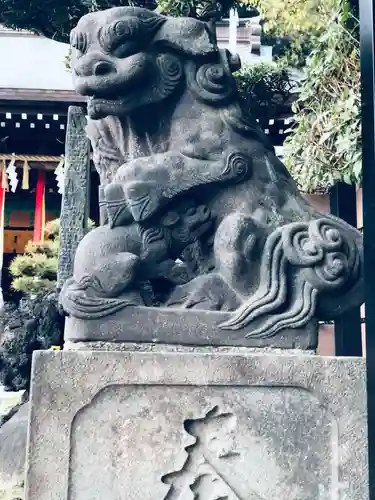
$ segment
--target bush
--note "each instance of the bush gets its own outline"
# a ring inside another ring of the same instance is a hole
[[[337,14],[332,18],[325,32],[318,40],[306,69],[306,74],[300,90],[300,95],[295,104],[296,118],[296,126],[284,144],[284,156],[286,164],[302,191],[309,192],[326,191],[337,182],[360,184],[361,180],[362,153],[361,148],[360,83],[359,43],[356,37],[358,24],[349,11],[348,5],[340,1]]]
[[[289,106],[291,96],[291,92],[295,84],[291,79],[288,71],[284,65],[279,65],[275,63],[261,63],[252,65],[246,65],[234,75],[236,80],[239,93],[243,103],[254,117],[266,122],[268,125],[268,120],[285,112]]]
[[[15,291],[20,292],[28,296],[49,291],[54,290],[57,282],[59,243],[59,239],[60,221],[57,219],[50,222],[46,225],[44,242],[37,242],[29,241],[25,248],[25,253],[14,258],[10,265],[9,270],[12,277],[12,287]],[[89,219],[89,230],[94,227],[94,223]]]
[[[25,253],[14,258],[10,265],[9,270],[12,277],[12,288],[16,291],[21,292],[27,295],[37,294],[46,290],[52,290],[56,287],[58,264],[59,240],[59,231],[58,222],[54,221],[46,225],[46,241],[42,242],[28,242],[25,248]]]

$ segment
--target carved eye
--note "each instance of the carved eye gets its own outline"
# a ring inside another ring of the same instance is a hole
[[[118,21],[110,25],[106,28],[101,31],[99,38],[101,44],[103,48],[107,51],[111,52],[117,48],[120,45],[126,42],[132,42],[136,38],[138,38],[140,31],[140,24],[138,20],[133,18]]]
[[[113,32],[115,36],[121,38],[126,37],[130,37],[133,33],[131,20],[129,21],[120,21],[116,23],[113,27]]]
[[[77,50],[83,53],[86,52],[87,48],[87,38],[85,34],[81,32],[77,32],[76,30],[72,30],[70,36],[70,45]]]

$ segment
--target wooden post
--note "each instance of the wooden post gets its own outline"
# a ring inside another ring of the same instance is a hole
[[[69,106],[65,150],[65,167],[64,188],[60,219],[60,242],[58,276],[57,287],[60,291],[64,283],[73,273],[74,256],[79,243],[87,231],[89,211],[90,173],[90,144],[86,134],[86,124],[85,109],[75,106]]]

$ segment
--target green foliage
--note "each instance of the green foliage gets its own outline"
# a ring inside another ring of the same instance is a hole
[[[315,34],[301,34],[292,38],[292,37],[284,35],[278,35],[271,30],[267,30],[263,29],[261,35],[262,45],[272,46],[272,50],[273,60],[285,66],[297,68],[302,68],[306,65],[306,60],[311,53],[315,41],[317,37]]]
[[[302,190],[306,192],[314,192],[328,189],[337,182],[360,183],[362,154],[361,149],[360,88],[359,43],[353,35],[356,31],[353,18],[344,4],[328,24],[326,31],[317,42],[307,67],[299,98],[295,104],[297,124],[284,144],[285,162]],[[352,30],[346,28],[351,20]]]
[[[324,32],[336,6],[336,0],[285,0],[281,2],[278,0],[254,0],[253,5],[259,9],[266,22],[265,29],[274,35],[290,37],[292,39],[298,38],[302,35],[313,34],[320,34]]]
[[[28,296],[55,289],[57,280],[59,241],[60,221],[57,219],[50,222],[46,225],[45,234],[46,238],[44,242],[35,242],[31,241],[26,245],[24,254],[14,258],[9,267],[9,271],[12,277],[12,288],[16,291],[21,292]],[[89,219],[89,230],[94,227],[94,223]]]
[[[46,224],[45,231],[46,236],[50,239],[55,240],[59,237],[60,229],[60,219],[54,219]],[[90,224],[93,221],[89,221]]]
[[[68,72],[71,72],[72,53],[72,49],[70,45],[68,51],[68,52],[64,59],[64,63],[65,67]]]
[[[51,239],[46,240],[43,242],[36,242],[30,241],[26,244],[25,249],[25,254],[28,255],[41,254],[48,257],[53,257],[57,255],[59,246],[58,236],[52,236]]]
[[[0,0],[0,23],[8,27],[16,29],[25,29],[62,42],[68,42],[71,29],[75,27],[79,19],[88,12],[119,6],[125,6],[129,4],[128,0]],[[162,12],[173,16],[182,15],[189,15],[193,17],[202,16],[203,11],[215,9],[216,3],[209,0],[160,0],[158,7]],[[226,13],[236,0],[220,0],[218,12]],[[147,0],[139,1],[134,3],[147,6]],[[238,4],[249,4],[248,0],[238,1]]]
[[[198,4],[198,2],[194,0],[159,0],[158,5],[159,10],[163,13],[167,13],[170,15],[175,17],[189,15],[196,15],[196,11]]]
[[[273,63],[261,63],[252,65],[246,65],[234,75],[236,80],[240,96],[244,105],[255,118],[264,119],[268,124],[268,120],[280,114],[286,110],[287,104],[290,99],[292,89],[294,84],[291,80],[287,69],[284,65],[280,65]]]
[[[93,10],[99,10],[111,7],[128,5],[128,0],[0,0],[0,23],[8,27],[18,29],[26,29],[53,39],[64,42],[69,42],[69,33],[83,15]]]
[[[57,261],[57,255],[49,255],[42,253],[27,253],[19,256],[13,260],[10,266],[10,271],[13,277],[31,277],[36,276],[43,278],[54,280],[56,279]]]
[[[277,61],[281,60],[289,66],[300,68],[305,65],[307,56],[310,54],[315,41],[325,30],[335,7],[336,0],[288,0],[281,2],[278,0],[254,0],[253,5],[258,8],[262,15],[263,20],[262,43],[273,46],[273,58]]]
[[[54,290],[56,286],[56,280],[47,279],[43,279],[37,276],[32,277],[28,276],[22,276],[14,279],[12,283],[12,287],[15,291],[22,292],[28,295],[34,295],[42,291]]]
[[[201,18],[205,20],[209,17],[218,17],[223,15],[227,15],[231,7],[236,6],[246,6],[250,3],[245,0],[244,1],[238,0],[221,0],[217,3],[210,0],[158,0],[158,10],[163,13],[176,17],[181,16],[187,16],[197,18]],[[207,13],[216,12],[214,16],[207,15]]]
[[[16,291],[21,292],[27,295],[33,295],[43,291],[52,290],[56,287],[58,263],[59,240],[58,235],[58,224],[55,220],[46,225],[45,237],[49,238],[42,242],[28,242],[25,248],[25,253],[14,258],[9,267],[9,271],[12,277],[12,288]]]
[[[265,20],[264,28],[265,32],[263,36],[273,41],[277,58],[284,57],[292,66],[299,66],[304,63],[306,54],[310,51],[311,39],[321,34],[328,22],[335,0],[287,0],[283,2],[276,0],[221,0],[217,3],[212,0],[157,0],[158,11],[174,16],[186,15],[205,19],[214,17],[227,16],[230,8],[234,6],[238,8],[240,17],[251,17],[256,14],[258,8]],[[128,5],[129,0],[0,0],[0,23],[12,28],[27,29],[59,41],[68,42],[71,29],[76,25],[80,17],[89,12],[111,7]],[[134,0],[139,5],[150,5],[155,0]],[[70,64],[70,55],[68,55],[65,62],[68,69]]]

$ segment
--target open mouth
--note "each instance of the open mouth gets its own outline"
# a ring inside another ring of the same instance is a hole
[[[113,108],[115,104],[115,101],[110,101],[106,99],[102,99],[93,97],[90,97],[87,102],[87,108],[89,117],[93,119],[99,119],[104,117],[108,115],[111,108]]]
[[[126,107],[126,101],[123,99],[114,100],[97,97],[93,96],[88,98],[87,105],[88,116],[92,119],[100,119],[112,114],[117,115],[124,111]]]

